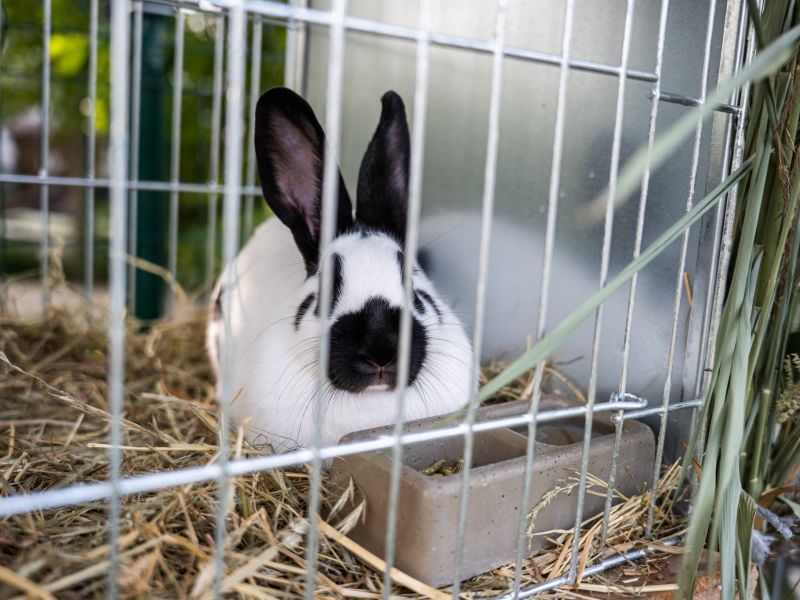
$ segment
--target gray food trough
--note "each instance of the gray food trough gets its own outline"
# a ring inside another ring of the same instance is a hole
[[[462,479],[460,475],[426,475],[418,472],[441,458],[452,464],[463,457],[464,438],[460,436],[404,446],[397,523],[396,567],[431,586],[451,585],[454,575],[455,551]],[[475,434],[468,510],[461,575],[465,579],[512,561],[516,555],[521,499],[524,481],[527,425],[512,429],[499,429]],[[365,517],[350,534],[356,541],[380,556],[384,556],[392,459],[390,451],[358,454],[336,459],[332,467],[335,478],[350,475],[367,500]],[[562,480],[580,471],[584,417],[538,424],[531,498],[525,514]],[[632,420],[625,420],[617,474],[617,488],[625,495],[637,494],[650,483],[654,458],[655,436],[646,425]],[[604,480],[608,480],[614,443],[614,430],[607,413],[595,415],[588,472]],[[535,520],[534,533],[574,527],[578,494],[574,491],[559,496],[540,511]],[[524,413],[528,404],[523,401],[479,409],[477,420],[483,420]],[[583,518],[602,512],[606,498],[587,493]],[[392,433],[392,426],[348,434],[341,442],[349,442]],[[406,432],[420,431],[441,422],[441,417],[408,423]],[[529,541],[527,554],[532,555],[546,543],[545,536],[535,535]],[[558,398],[542,399],[541,409],[563,408],[565,404]]]

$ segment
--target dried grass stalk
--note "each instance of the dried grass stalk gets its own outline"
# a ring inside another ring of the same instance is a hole
[[[7,314],[0,315],[0,458],[0,484],[3,495],[50,489],[81,481],[102,481],[107,475],[108,414],[106,376],[106,336],[102,319],[87,314],[54,309],[46,322],[25,321]],[[211,372],[203,349],[203,316],[195,313],[144,328],[131,322],[127,338],[123,474],[130,475],[207,464],[217,453],[217,418]],[[216,482],[210,482],[128,497],[124,500],[119,573],[120,594],[122,598],[152,597],[203,598],[213,582]],[[246,598],[295,598],[304,596],[304,553],[309,472],[308,466],[245,475],[236,480],[225,551],[228,569],[223,586],[231,596]],[[103,597],[109,552],[105,503],[90,504],[0,519],[0,597]],[[365,506],[357,502],[355,511],[342,513],[357,493],[352,484],[337,495],[327,488],[323,477],[323,520],[317,586],[319,595],[341,598],[379,598],[382,592],[382,566],[348,543],[345,534],[356,522]],[[597,518],[586,521],[582,535],[581,566],[614,553],[647,545],[640,538],[650,496],[646,494],[624,500],[613,509],[608,546],[600,548]],[[523,564],[523,586],[562,574],[568,565],[573,532],[552,532],[553,546]],[[513,564],[475,578],[461,586],[465,597],[478,598],[508,592],[513,582]],[[656,530],[667,536],[682,527],[672,500],[658,506]],[[397,575],[393,594],[406,597],[439,595]],[[502,392],[507,399],[523,397],[531,376],[526,374]],[[677,475],[674,466],[662,479],[659,498],[672,499]],[[238,436],[236,453],[243,457],[261,453]],[[569,390],[573,385],[552,369],[547,373]],[[602,490],[604,483],[592,478],[590,490]],[[594,577],[581,585],[581,595],[587,583],[604,584]]]

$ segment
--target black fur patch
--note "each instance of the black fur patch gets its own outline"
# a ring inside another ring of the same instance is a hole
[[[335,309],[340,297],[343,284],[343,259],[337,252],[333,256],[333,263],[334,267],[333,272],[333,283],[331,301],[329,312],[329,317]]]
[[[298,330],[301,322],[311,305],[313,301],[314,302],[316,295],[312,292],[303,300],[299,306],[294,319],[294,326],[295,330]]]
[[[421,314],[425,314],[426,310],[424,304],[420,298],[418,291],[414,291],[413,303],[416,310]]]
[[[432,307],[438,318],[440,325],[443,319],[441,311],[430,294],[429,294],[423,290],[418,290],[418,294]]]
[[[404,257],[404,253],[399,250],[396,252],[396,256],[400,273],[401,279],[401,285],[404,285],[405,280]]]
[[[281,87],[271,89],[261,96],[255,109],[255,150],[263,195],[273,212],[291,231],[298,249],[303,257],[308,276],[317,270],[319,260],[323,167],[325,160],[325,135],[310,105],[293,91]],[[338,235],[348,230],[353,224],[352,205],[341,174],[337,168],[336,231]]]
[[[336,388],[357,393],[372,385],[387,385],[391,389],[395,388],[400,314],[400,309],[391,306],[385,298],[374,296],[360,310],[343,315],[332,325],[330,335],[330,359],[328,371],[329,379]],[[416,318],[412,318],[411,352],[408,385],[414,382],[424,361],[427,347],[427,336],[424,328]]]
[[[383,95],[381,117],[377,128],[364,155],[358,175],[356,212],[357,220],[379,231],[388,233],[401,243],[405,238],[410,160],[410,139],[404,105],[401,98],[394,92],[389,91]]]
[[[334,312],[340,297],[343,284],[343,259],[338,253],[334,253],[333,258],[333,273],[332,292],[329,310],[329,316]],[[314,309],[314,314],[319,317],[319,303],[318,301]],[[321,284],[322,280],[320,277],[320,292],[319,296],[321,297]]]

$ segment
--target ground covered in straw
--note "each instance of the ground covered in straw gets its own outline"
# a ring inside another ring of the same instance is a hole
[[[107,341],[100,318],[88,319],[88,314],[54,310],[47,320],[25,320],[5,309],[0,315],[0,491],[3,496],[104,479],[108,468]],[[126,476],[210,463],[218,452],[216,410],[211,373],[204,353],[202,315],[194,313],[146,328],[130,325],[127,338],[124,472]],[[209,595],[213,578],[216,484],[206,483],[125,498],[120,543],[122,563],[119,582],[121,597],[200,598]],[[232,598],[295,598],[304,596],[304,536],[309,472],[307,466],[247,475],[236,480],[228,521],[225,589]],[[0,520],[0,598],[22,597],[61,598],[104,597],[109,554],[106,503],[90,504]],[[346,534],[359,512],[344,514],[343,506],[358,505],[357,490],[354,504],[325,489],[322,516],[330,526],[322,530],[317,591],[323,597],[376,598],[382,594],[382,573],[362,563],[359,552],[333,529]],[[585,522],[580,556],[581,566],[611,554],[644,546],[659,547],[659,541],[640,541],[651,494],[645,490],[641,496],[623,499],[614,507],[608,545],[600,548],[600,519]],[[585,597],[602,592],[633,594],[670,590],[671,583],[658,581],[659,553],[653,558],[603,576],[585,579],[579,588],[557,591],[552,597]],[[523,585],[534,584],[568,571],[572,532],[552,532],[554,546],[524,563]],[[673,497],[679,473],[672,467],[663,476],[656,519],[657,540],[673,536],[682,526]],[[510,564],[468,581],[462,588],[463,597],[489,597],[510,591],[515,571]],[[530,374],[503,390],[502,398],[518,398],[530,391]],[[236,456],[243,457],[260,453],[234,434]],[[548,375],[570,393],[581,393],[554,371]],[[605,493],[604,482],[593,480],[589,493]],[[392,594],[410,597],[418,594],[398,585]],[[663,545],[661,556],[673,550]]]

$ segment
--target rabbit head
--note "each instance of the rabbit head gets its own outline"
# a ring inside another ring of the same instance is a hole
[[[321,331],[320,296],[322,259],[320,255],[321,219],[325,135],[310,106],[299,96],[286,88],[275,88],[263,94],[256,108],[255,142],[261,185],[268,205],[285,228],[269,230],[271,240],[264,240],[259,256],[240,266],[241,278],[264,268],[261,263],[282,262],[275,257],[292,245],[298,274],[294,284],[282,265],[276,264],[272,275],[250,286],[273,287],[263,311],[274,313],[265,329],[241,321],[242,337],[259,328],[268,332],[242,345],[249,353],[272,357],[252,367],[246,358],[236,366],[245,397],[235,414],[244,412],[273,445],[281,449],[296,445],[307,446],[313,438],[312,402],[323,392],[322,440],[332,445],[348,432],[393,423],[395,413],[399,332],[404,293],[405,236],[409,177],[409,134],[403,102],[394,91],[383,95],[380,121],[360,166],[357,188],[357,207],[354,212],[344,182],[337,169],[335,234],[328,248],[333,291],[328,312],[330,335],[328,374],[321,383],[318,370]],[[471,347],[461,324],[414,259],[409,372],[405,400],[407,420],[448,413],[465,405],[474,386],[470,373]],[[251,240],[242,253],[257,254],[249,247],[260,242]],[[251,304],[259,304],[259,294],[253,294]],[[275,251],[264,250],[271,243]]]

